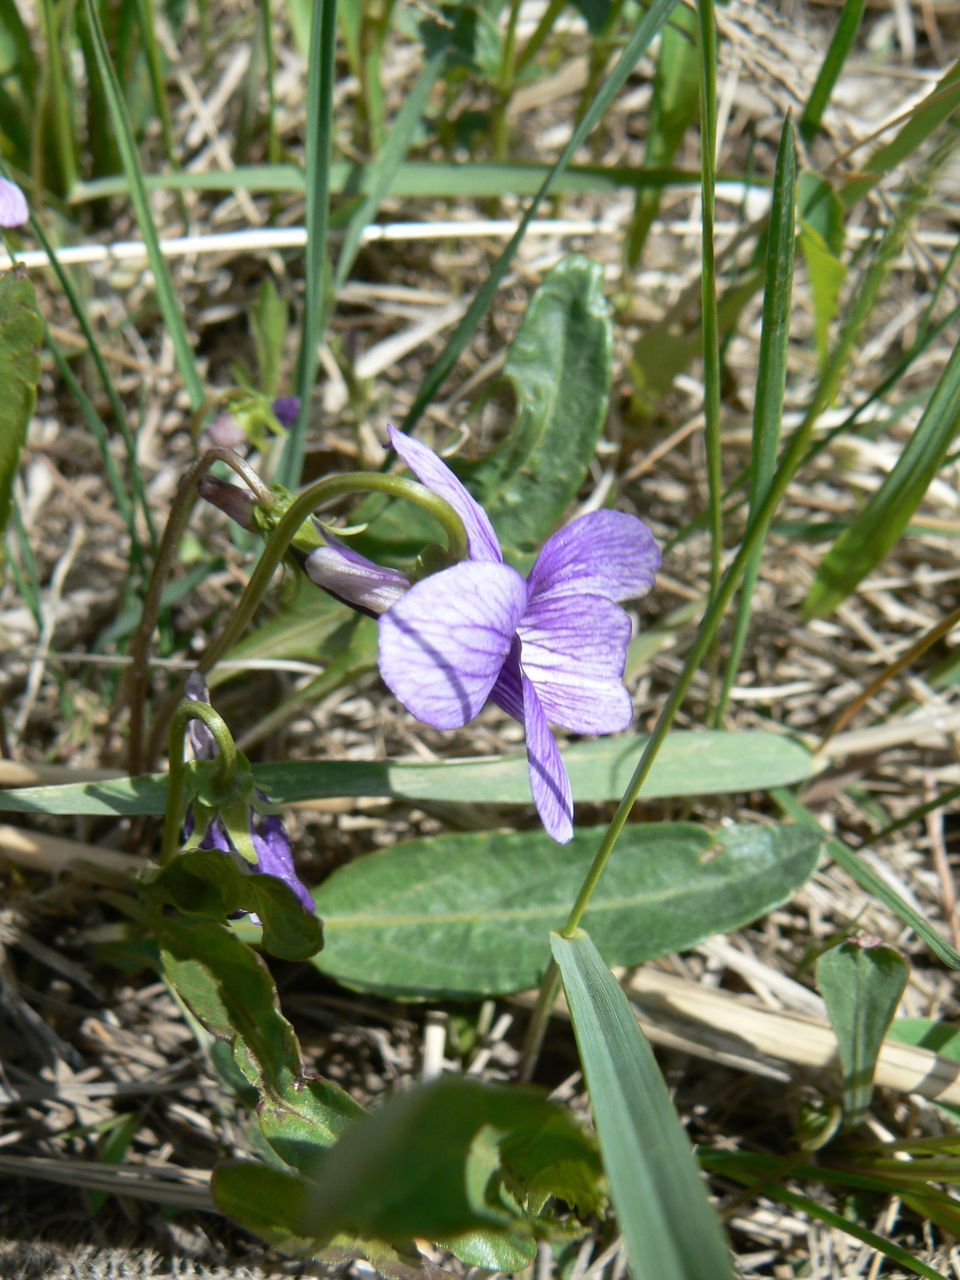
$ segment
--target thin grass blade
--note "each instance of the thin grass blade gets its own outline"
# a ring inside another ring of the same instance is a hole
[[[392,188],[398,170],[410,146],[417,128],[424,114],[429,96],[446,64],[447,52],[446,48],[435,51],[419,75],[396,118],[378,157],[367,169],[368,184],[365,197],[350,220],[338,260],[333,285],[334,294],[345,283],[360,247],[363,231],[374,219],[381,204]]]
[[[800,121],[799,130],[804,141],[809,143],[816,134],[842,68],[853,46],[862,18],[866,0],[846,0],[839,18],[828,50]]]
[[[804,610],[806,617],[823,617],[830,613],[889,552],[909,524],[956,437],[960,418],[960,346],[958,342],[932,395],[920,422],[912,433],[897,462],[865,508],[834,544],[821,563],[806,600]]]
[[[622,990],[586,933],[579,931],[571,939],[552,933],[551,945],[561,976],[620,1227],[625,1236],[634,1280],[718,1280],[732,1276],[729,1249],[651,1049]]]
[[[404,421],[404,430],[408,432],[413,428],[466,347],[483,317],[487,313],[499,286],[508,271],[529,225],[552,187],[556,177],[566,169],[572,158],[624,85],[635,66],[674,8],[675,0],[653,0],[614,68],[572,134],[566,146],[529,204],[517,229],[504,249],[439,358],[429,371]]]
[[[930,925],[928,921],[907,902],[862,858],[838,839],[823,832],[827,840],[823,852],[831,858],[864,889],[878,899],[899,919],[914,931],[941,962],[953,969],[960,969],[960,953]],[[782,788],[771,789],[771,796],[783,813],[813,829],[822,830],[814,814],[809,811],[796,796]]]
[[[848,209],[878,184],[882,178],[915,153],[933,132],[955,112],[960,104],[960,61],[957,61],[940,79],[932,92],[910,113],[910,117],[890,142],[876,149],[862,167],[857,175],[849,180],[839,192],[841,199]]]
[[[752,516],[764,499],[775,469],[781,429],[786,376],[796,238],[795,232],[797,180],[796,145],[791,121],[787,120],[782,133],[777,160],[768,240],[762,325],[758,362],[757,388],[754,408],[752,453],[748,507]],[[764,544],[760,541],[746,565],[727,668],[717,711],[718,723],[722,718],[735,680],[746,641],[752,610],[752,598],[758,577]]]
[[[333,97],[336,39],[336,0],[314,0],[311,23],[307,99],[306,176],[306,222],[308,238],[303,326],[297,377],[300,410],[286,440],[277,472],[277,481],[289,489],[299,485],[310,422],[313,392],[326,311],[327,243],[329,223],[330,171],[333,128]]]
[[[173,345],[176,361],[193,409],[198,411],[204,403],[204,392],[193,351],[166,262],[161,251],[157,232],[150,208],[140,160],[117,75],[110,59],[96,6],[92,0],[84,0],[84,8],[88,21],[98,67],[103,80],[115,132],[139,227],[145,244],[156,286],[159,304]]]

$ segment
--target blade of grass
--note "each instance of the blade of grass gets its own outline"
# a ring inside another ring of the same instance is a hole
[[[418,77],[397,116],[379,155],[366,171],[367,184],[366,195],[350,220],[338,260],[333,283],[334,295],[346,281],[360,247],[363,230],[373,221],[380,206],[392,188],[398,171],[424,114],[430,93],[445,68],[448,52],[444,47],[434,52]]]
[[[672,160],[688,128],[696,118],[698,95],[698,55],[695,29],[696,17],[693,10],[678,5],[671,20],[665,25],[662,35],[648,118],[645,160],[652,167],[663,166]],[[626,241],[625,255],[628,267],[635,268],[640,259],[647,237],[661,206],[660,188],[642,189],[638,194]]]
[[[95,440],[104,468],[104,473],[118,511],[128,529],[131,559],[141,574],[146,578],[147,566],[137,533],[135,513],[127,493],[109,445],[107,427],[74,375],[62,350],[45,324],[45,340],[61,375],[78,404],[82,415]]]
[[[944,965],[954,969],[960,969],[960,954],[866,862],[837,838],[824,831],[826,853],[863,888],[884,904],[896,917],[909,926]],[[780,810],[796,821],[814,829],[823,830],[815,817],[792,792],[776,787],[769,792]]]
[[[161,252],[156,228],[151,212],[139,157],[116,72],[111,62],[94,0],[83,0],[93,42],[95,55],[109,103],[112,123],[115,132],[139,227],[144,240],[156,286],[158,300],[173,346],[177,364],[193,409],[198,411],[204,403],[203,386],[167,265]]]
[[[945,1280],[943,1274],[934,1270],[915,1257],[907,1250],[863,1226],[845,1215],[832,1211],[811,1198],[790,1191],[778,1185],[765,1182],[762,1189],[763,1195],[820,1221],[835,1230],[854,1237],[912,1273],[930,1280]],[[749,1186],[753,1181],[753,1176],[745,1177],[733,1169],[726,1169],[731,1176]]]
[[[619,1225],[625,1237],[633,1276],[638,1280],[718,1280],[732,1275],[729,1250],[717,1217],[711,1207],[689,1143],[677,1117],[650,1045],[641,1031],[627,999],[587,934],[580,930],[572,938],[550,935],[555,963],[559,967]]]
[[[699,92],[701,132],[701,204],[702,216],[701,325],[705,391],[704,404],[710,546],[709,592],[712,598],[716,593],[721,577],[723,545],[723,494],[721,418],[721,366],[715,254],[715,175],[717,118],[716,85],[717,37],[713,0],[697,0],[697,44],[699,59]],[[713,694],[713,681],[711,677],[711,701]]]
[[[526,196],[537,193],[552,167],[533,163],[472,163],[468,166],[454,162],[411,160],[401,164],[388,193],[395,196],[441,198],[456,196],[483,198],[504,195]],[[305,191],[305,177],[300,167],[284,164],[243,165],[228,171],[192,172],[145,176],[145,185],[149,191],[183,190],[216,191],[243,189],[253,192]],[[612,191],[699,187],[700,173],[676,167],[644,167],[583,165],[569,167],[556,178],[551,189],[558,194]],[[362,194],[369,190],[371,166],[333,160],[329,176],[331,193]],[[70,194],[71,203],[76,204],[128,193],[130,183],[118,174],[78,183]],[[742,175],[725,175],[717,180],[744,184]],[[750,185],[761,190],[767,185],[763,178],[750,178]]]
[[[903,126],[891,141],[874,151],[856,176],[849,179],[838,193],[844,205],[850,208],[881,181],[883,177],[916,152],[936,128],[948,120],[960,104],[960,61],[957,61],[941,78],[932,92],[910,112]]]
[[[822,560],[804,605],[806,618],[823,617],[832,611],[886,555],[900,537],[922,501],[956,436],[960,417],[960,346],[958,342],[917,426],[910,436],[897,462],[861,513],[837,540]]]
[[[70,64],[63,51],[59,18],[67,11],[64,5],[59,16],[55,11],[53,0],[41,0],[41,19],[47,56],[44,60],[41,78],[45,87],[41,98],[46,100],[49,110],[53,153],[56,157],[58,172],[54,183],[37,181],[38,190],[48,185],[65,193],[70,191],[76,179],[77,169],[75,152],[70,89],[65,73]],[[36,172],[36,160],[42,153],[46,139],[42,137],[35,140],[40,144],[35,151],[34,172],[35,181],[42,176]],[[47,112],[37,111],[38,128],[42,129]]]
[[[306,223],[308,238],[303,326],[297,376],[300,410],[285,442],[278,468],[277,481],[288,488],[295,488],[300,481],[310,422],[313,390],[319,361],[319,347],[325,322],[326,298],[327,235],[329,224],[330,171],[333,127],[333,96],[336,38],[336,0],[314,0],[312,11],[307,94],[306,180]]]
[[[749,511],[755,512],[764,496],[774,471],[780,438],[786,377],[796,237],[797,162],[794,133],[788,118],[782,132],[777,160],[770,225],[768,236],[763,310],[753,422],[753,434],[749,492]],[[759,573],[763,547],[762,541],[745,569],[727,667],[716,714],[716,724],[722,721],[744,649],[752,611],[752,599]]]
[[[137,455],[136,441],[128,426],[126,412],[101,351],[85,308],[69,275],[60,264],[56,251],[47,236],[39,219],[31,213],[31,228],[47,255],[52,268],[80,327],[109,401],[114,422],[123,442],[128,462],[131,487],[146,527],[151,556],[156,553],[157,545],[156,529],[144,486]],[[131,527],[132,545],[139,548],[137,539],[134,535],[135,522]]]
[[[843,7],[827,52],[799,123],[799,131],[805,143],[810,143],[819,128],[822,118],[842,69],[856,39],[865,7],[865,0],[846,0]]]
[[[441,355],[428,372],[404,421],[404,430],[408,432],[413,428],[466,347],[483,317],[487,312],[500,285],[508,271],[529,224],[552,187],[556,177],[565,170],[576,151],[601,118],[627,80],[636,64],[671,13],[676,0],[653,0],[614,68],[572,134],[567,144],[529,204],[515,233],[492,268],[489,275],[446,345]]]

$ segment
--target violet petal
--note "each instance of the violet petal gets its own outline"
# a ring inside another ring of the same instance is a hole
[[[23,193],[17,185],[6,179],[0,177],[0,227],[7,228],[17,227],[27,223],[29,219],[29,212],[26,200]]]
[[[392,426],[387,426],[391,445],[407,466],[424,486],[445,500],[459,515],[466,529],[471,560],[502,563],[502,555],[498,539],[488,516],[460,481],[435,452],[415,439],[402,433]]]
[[[566,844],[573,836],[573,809],[572,794],[568,775],[535,689],[530,680],[522,676],[528,768],[531,790],[538,813],[547,832],[557,843]]]
[[[603,510],[581,516],[551,536],[543,546],[529,578],[532,599],[552,595],[571,595],[586,594],[604,596],[613,601],[622,601],[644,595],[653,585],[661,557],[660,549],[646,525],[636,517],[622,512]]]
[[[306,910],[312,913],[316,913],[316,904],[308,889],[300,880],[296,871],[290,840],[280,816],[269,814],[260,818],[258,831],[256,823],[252,824],[251,834],[258,857],[257,873],[271,875],[281,880],[292,890]]]
[[[305,558],[304,569],[310,579],[349,604],[357,605],[376,614],[382,614],[398,601],[409,589],[409,580],[399,571],[379,566],[342,544],[331,544],[314,550]]]
[[[547,721],[575,733],[604,734],[627,728],[633,717],[632,702],[622,683],[631,626],[629,618],[620,607],[602,596],[585,595],[581,596],[551,596],[532,599],[518,629],[521,642],[521,664],[524,675],[533,682]]]
[[[527,586],[521,575],[507,565],[467,561],[416,583],[381,619],[379,633],[379,665],[382,678],[394,694],[416,717],[438,729],[458,728],[477,716],[487,699],[508,654],[527,601]]]
[[[522,682],[520,663],[521,647],[519,638],[515,637],[507,657],[490,694],[490,699],[504,711],[522,723],[524,719],[524,708]]]

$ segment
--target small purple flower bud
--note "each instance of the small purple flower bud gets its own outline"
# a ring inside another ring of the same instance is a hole
[[[256,526],[253,514],[257,502],[248,491],[206,474],[200,481],[198,487],[199,495],[226,514],[247,531],[256,531]]]
[[[18,186],[9,180],[0,177],[0,227],[9,228],[21,226],[27,223],[29,219],[29,212],[26,200],[22,192]]]
[[[410,583],[406,576],[396,570],[376,565],[338,540],[331,539],[329,534],[323,533],[330,543],[311,552],[304,561],[304,570],[313,582],[343,602],[363,612],[376,616],[383,614],[409,589]]]
[[[272,410],[275,416],[284,427],[289,429],[294,425],[300,413],[301,401],[300,397],[294,396],[287,396],[275,399],[272,404]]]

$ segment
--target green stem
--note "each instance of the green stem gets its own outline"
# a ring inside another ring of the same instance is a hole
[[[150,644],[160,612],[163,587],[174,561],[198,496],[197,485],[215,462],[220,461],[231,467],[243,480],[255,495],[260,505],[269,509],[274,502],[274,497],[252,469],[232,449],[214,448],[205,453],[181,479],[163,533],[145,596],[141,618],[131,646],[131,662],[127,682],[130,725],[128,768],[133,776],[141,772],[143,761],[143,731],[148,679],[148,663]]]
[[[507,112],[516,74],[516,33],[522,0],[511,0],[509,16],[502,49],[502,53],[496,88],[497,99],[493,120],[494,158],[502,162],[506,156],[508,144]]]
[[[566,4],[566,0],[551,0],[526,45],[516,58],[515,67],[515,75],[520,75],[526,68],[539,51],[549,35],[556,21]]]
[[[683,668],[649,738],[626,791],[604,836],[561,933],[563,937],[570,938],[580,926],[588,905],[613,850],[700,665],[712,645],[728,607],[756,548],[762,544],[767,527],[787,488],[805,458],[806,450],[822,405],[818,400],[811,408],[791,439],[764,499],[750,520],[741,545],[709,604]],[[530,1079],[559,987],[556,966],[551,964],[542,981],[538,998],[527,1032],[521,1064],[524,1079]]]
[[[410,501],[435,518],[443,527],[447,537],[449,559],[453,562],[468,558],[469,551],[466,532],[460,517],[447,502],[415,481],[399,476],[360,472],[329,476],[308,487],[293,500],[274,529],[229,622],[215,642],[208,647],[199,665],[200,672],[209,672],[237,641],[252,618],[277,568],[282,561],[301,526],[321,504],[344,494],[363,492],[375,492]]]
[[[184,740],[190,720],[201,720],[213,734],[218,750],[214,772],[214,780],[217,791],[227,795],[231,787],[237,766],[237,749],[227,724],[209,703],[183,698],[172,717],[169,732],[169,759],[166,808],[160,862],[164,866],[173,858],[180,840],[184,804],[183,799],[186,768],[184,757]]]

